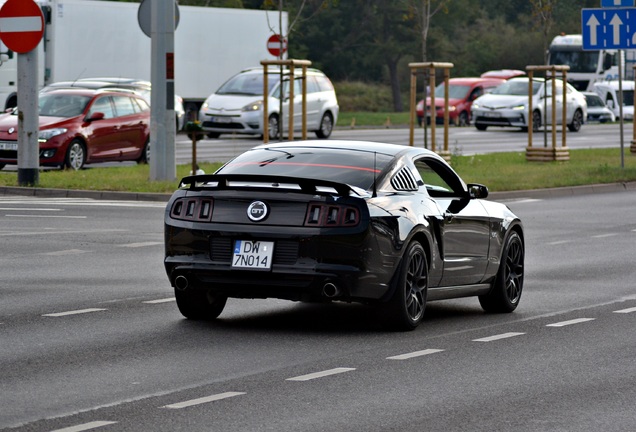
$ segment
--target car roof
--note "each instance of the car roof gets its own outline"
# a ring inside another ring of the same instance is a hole
[[[472,85],[486,83],[491,83],[496,85],[504,82],[507,80],[500,78],[492,78],[470,77],[459,77],[455,78],[449,78],[449,84],[468,84]]]
[[[94,77],[92,78],[82,78],[76,81],[87,82],[103,82],[111,84],[116,83],[114,84],[119,84],[134,85],[151,87],[151,83],[150,81],[133,78],[113,77]]]
[[[48,91],[44,94],[60,94],[81,95],[92,96],[105,93],[110,94],[122,94],[133,95],[139,97],[143,99],[143,97],[136,92],[132,90],[123,89],[117,88],[95,88],[97,89],[80,87],[66,88],[55,88]]]

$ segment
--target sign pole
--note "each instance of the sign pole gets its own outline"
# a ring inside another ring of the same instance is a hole
[[[38,138],[39,128],[37,68],[37,49],[24,54],[18,54],[18,128],[18,166],[17,173],[19,186],[36,186],[39,182],[39,145]]]

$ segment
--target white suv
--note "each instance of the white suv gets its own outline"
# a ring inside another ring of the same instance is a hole
[[[488,126],[502,126],[520,127],[526,131],[528,127],[528,90],[529,82],[527,77],[520,77],[511,79],[495,88],[491,93],[483,95],[475,100],[471,108],[473,123],[478,130],[486,130]],[[538,130],[545,123],[550,124],[552,120],[552,85],[549,79],[546,85],[544,78],[533,78],[532,112],[533,130]],[[570,131],[577,132],[587,120],[587,103],[584,96],[573,87],[566,83],[567,94],[566,123]],[[557,107],[556,112],[557,124],[562,124],[563,82],[556,79],[556,99]]]
[[[199,119],[209,138],[216,138],[223,134],[233,133],[263,135],[263,67],[257,67],[241,71],[226,82],[214,93],[206,99],[199,112]],[[329,138],[337,120],[339,108],[334,88],[330,80],[320,71],[312,68],[307,70],[307,130],[315,133],[318,138]],[[280,121],[280,76],[278,67],[268,69],[269,96],[268,101],[269,135],[272,139],[278,136]],[[294,89],[294,130],[302,130],[302,106],[301,77],[302,69],[298,68],[295,72]],[[288,131],[289,111],[289,90],[288,69],[282,72],[288,76],[283,79],[283,132]]]

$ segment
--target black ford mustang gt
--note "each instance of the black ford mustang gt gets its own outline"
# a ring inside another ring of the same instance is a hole
[[[524,269],[524,235],[521,221],[505,205],[485,200],[488,194],[486,186],[465,183],[440,156],[425,149],[380,143],[330,140],[281,143],[260,146],[243,153],[220,168],[215,174],[185,177],[167,205],[165,216],[165,269],[175,292],[178,308],[185,317],[192,319],[215,319],[222,311],[228,298],[277,298],[302,301],[341,301],[380,304],[393,327],[407,330],[415,328],[422,319],[427,301],[478,295],[482,308],[489,312],[511,312],[517,307],[522,293]]]

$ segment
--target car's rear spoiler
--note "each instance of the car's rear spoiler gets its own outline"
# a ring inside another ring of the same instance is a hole
[[[240,188],[262,188],[265,183],[275,188],[287,185],[297,185],[303,193],[326,193],[325,188],[334,189],[338,195],[345,196],[349,196],[351,191],[358,196],[360,194],[347,184],[325,180],[286,176],[260,175],[238,174],[202,174],[204,175],[187,176],[180,181],[179,188],[187,187],[191,190],[199,190],[204,188],[227,189],[231,189],[237,187],[230,184],[230,182],[241,183],[247,183]]]

